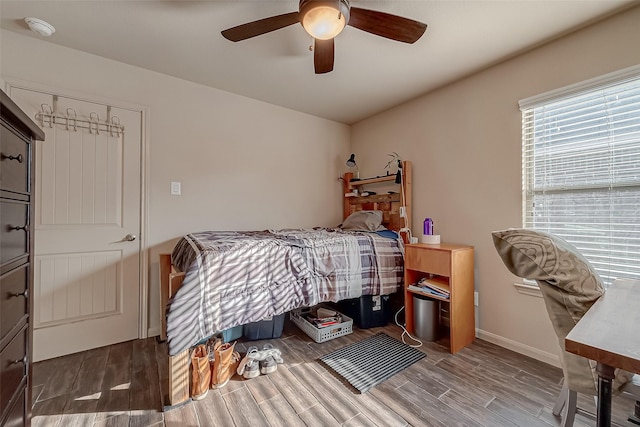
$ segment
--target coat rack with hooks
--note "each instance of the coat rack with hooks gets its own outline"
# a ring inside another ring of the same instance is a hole
[[[64,126],[67,131],[78,131],[79,128],[89,130],[89,133],[98,135],[102,132],[107,132],[113,137],[120,137],[124,132],[124,127],[117,116],[111,114],[111,107],[107,105],[107,117],[105,121],[101,121],[99,114],[92,111],[87,119],[78,118],[76,111],[72,108],[67,108],[66,113],[62,114],[57,112],[57,96],[53,97],[53,106],[46,104],[41,104],[41,111],[37,113],[35,117],[42,127],[46,127],[53,128],[54,124]]]

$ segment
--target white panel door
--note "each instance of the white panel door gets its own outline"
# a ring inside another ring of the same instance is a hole
[[[35,230],[33,317],[34,332],[33,357],[36,361],[138,338],[139,334],[140,268],[140,229],[141,112],[107,106],[24,89],[12,88],[10,95],[20,107],[42,127],[47,137],[36,146],[35,173]],[[110,132],[98,125],[115,115],[125,132]],[[53,111],[57,116],[54,120],[38,120],[36,114],[43,110],[47,112]],[[74,118],[92,122],[87,129],[75,122]]]

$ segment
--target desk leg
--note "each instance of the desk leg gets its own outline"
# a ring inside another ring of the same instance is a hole
[[[611,427],[611,411],[612,389],[612,384],[615,377],[615,368],[601,363],[597,363],[598,383],[598,394],[597,417],[597,427]]]
[[[634,424],[640,425],[640,400],[635,401],[635,408],[634,413],[629,416],[628,421]]]

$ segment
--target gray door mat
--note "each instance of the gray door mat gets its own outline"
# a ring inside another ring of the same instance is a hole
[[[383,333],[379,333],[359,342],[351,344],[322,356],[319,360],[338,374],[359,391],[365,393],[372,388],[426,356],[426,354],[399,341]]]

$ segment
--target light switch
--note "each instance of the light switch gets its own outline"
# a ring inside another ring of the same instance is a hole
[[[171,195],[181,195],[181,183],[179,182],[171,182]]]

